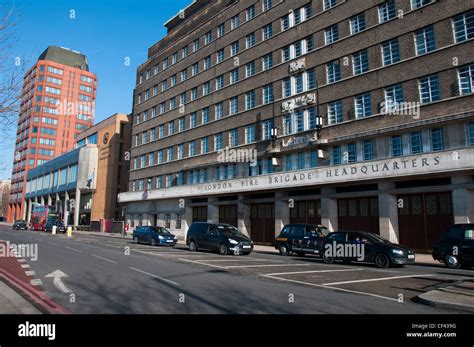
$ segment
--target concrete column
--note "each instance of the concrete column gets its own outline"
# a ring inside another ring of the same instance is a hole
[[[41,196],[40,199],[40,203],[43,207],[45,204],[44,196]]]
[[[474,191],[461,187],[455,187],[452,192],[452,202],[454,219],[454,223],[474,223]],[[459,185],[466,183],[472,183],[472,179],[466,175],[464,176],[452,176],[452,184]]]
[[[67,192],[65,192],[64,206],[63,211],[64,211],[63,222],[65,226],[67,226],[68,218],[69,212],[68,214],[67,207],[69,199],[69,196]]]
[[[27,210],[26,201],[25,199],[24,204],[22,211],[22,220],[26,220],[27,216]]]
[[[240,231],[246,235],[250,237],[251,237],[251,227],[250,218],[251,206],[250,204],[246,204],[243,202],[244,196],[239,194],[238,198],[237,213],[237,226]]]
[[[337,199],[331,198],[329,194],[335,193],[335,188],[321,188],[321,219],[322,225],[326,226],[330,231],[338,231],[338,208]]]
[[[219,206],[215,203],[219,200],[215,197],[209,197],[208,202],[208,214],[207,221],[210,223],[218,223],[219,221]]]
[[[78,226],[79,224],[79,215],[81,203],[81,191],[78,189],[76,189],[75,198],[75,202],[74,221],[74,226]]]
[[[396,194],[390,194],[384,191],[395,187],[395,184],[391,182],[382,182],[378,184],[379,192],[378,198],[379,210],[379,222],[380,236],[381,236],[395,243],[399,243],[399,234],[398,211],[397,197]]]
[[[26,219],[28,223],[31,221],[32,207],[32,200],[30,199],[28,199],[28,208],[27,219]]]
[[[186,239],[188,230],[193,221],[193,211],[192,207],[188,206],[187,201],[184,209],[184,213],[182,217],[182,221],[183,237],[185,241]]]
[[[275,204],[275,237],[279,235],[282,228],[286,225],[290,223],[290,211],[288,197],[288,192],[276,192],[275,197],[276,195]]]
[[[48,194],[47,199],[47,205],[50,206],[52,205],[52,198],[50,194]]]

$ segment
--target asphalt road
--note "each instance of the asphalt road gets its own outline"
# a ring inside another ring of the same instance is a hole
[[[458,311],[426,306],[413,300],[418,294],[460,280],[474,277],[474,270],[453,270],[442,267],[409,265],[403,268],[378,269],[371,265],[323,264],[317,257],[283,257],[272,254],[253,253],[248,256],[225,256],[204,252],[191,253],[182,247],[170,248],[135,245],[128,240],[75,234],[70,240],[63,235],[55,236],[41,232],[25,231],[12,231],[9,226],[0,225],[0,239],[18,244],[38,244],[38,261],[25,258],[37,277],[42,280],[46,295],[69,309],[72,313],[89,314],[218,314],[292,314],[299,313],[314,314],[375,313],[398,314],[431,314],[462,313]],[[46,276],[58,270],[68,276],[58,280]]]

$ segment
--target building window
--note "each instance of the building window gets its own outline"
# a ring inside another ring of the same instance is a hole
[[[263,0],[263,10],[264,12],[267,11],[272,8],[273,4],[272,5],[272,0]]]
[[[177,147],[177,159],[183,159],[184,157],[184,144],[179,144]]]
[[[224,36],[225,32],[225,23],[220,24],[217,28],[217,36],[218,38]]]
[[[435,128],[431,128],[431,145],[432,151],[439,151],[444,150],[444,139],[443,128],[439,127]]]
[[[148,165],[150,166],[154,165],[154,153],[150,153],[148,156]]]
[[[337,24],[335,24],[325,30],[325,42],[327,45],[333,43],[339,39],[338,27]]]
[[[230,115],[234,115],[238,113],[239,111],[238,98],[237,96],[230,98],[230,104],[229,102],[230,108]]]
[[[238,138],[238,129],[233,129],[229,131],[229,146],[232,147],[238,146],[239,143]]]
[[[273,33],[272,24],[267,24],[269,25],[264,26],[262,30],[262,34],[263,40],[267,40],[271,38],[273,35]]]
[[[250,91],[245,94],[245,96],[246,110],[250,110],[254,108],[255,108],[255,91]]]
[[[208,153],[209,149],[209,141],[208,137],[205,137],[201,139],[201,154],[205,154]]]
[[[255,125],[249,125],[245,127],[245,138],[246,142],[244,143],[249,144],[255,142],[256,138],[255,137]]]
[[[163,176],[158,176],[156,180],[156,188],[158,189],[162,189],[164,185],[163,184]]]
[[[188,147],[189,152],[189,156],[191,157],[196,155],[196,143],[195,141],[191,141],[189,144],[189,149]]]
[[[327,78],[327,82],[328,84],[333,83],[340,80],[341,76],[340,71],[340,65],[338,60],[328,63],[326,66]]]
[[[246,10],[246,20],[248,21],[254,18],[255,16],[255,5],[253,5],[249,7]]]
[[[419,83],[420,103],[427,103],[434,102],[440,100],[440,93],[439,80],[437,75],[434,75],[419,79]]]
[[[422,7],[432,2],[432,0],[411,0],[411,6],[412,10]]]
[[[459,68],[458,72],[458,76],[460,95],[468,95],[473,93],[474,85],[473,77],[474,75],[474,64],[473,64]]]
[[[217,151],[222,150],[223,148],[223,134],[221,133],[219,133],[215,135],[214,140],[214,150]]]
[[[209,95],[211,92],[211,84],[209,80],[208,82],[204,83],[203,86],[203,95]]]
[[[386,113],[390,113],[401,109],[401,105],[404,101],[403,89],[401,83],[396,85],[385,88],[385,103],[383,112]]]
[[[467,124],[468,138],[468,145],[470,146],[474,146],[474,122],[470,122]]]
[[[223,104],[222,102],[215,105],[215,119],[217,120],[222,118],[223,116],[223,111],[224,109]]]
[[[335,6],[336,4],[336,0],[323,0],[323,8],[324,10],[328,10]]]
[[[181,81],[186,81],[188,78],[188,70],[186,69],[182,71],[181,72]]]
[[[207,45],[211,43],[212,41],[212,32],[210,31],[206,33],[204,39],[205,37],[204,43],[205,41],[205,45]]]
[[[284,135],[288,135],[313,129],[316,127],[317,117],[316,108],[309,108],[309,109],[292,113],[283,117],[283,129]]]
[[[187,57],[189,54],[189,50],[188,46],[184,47],[183,46],[182,53],[182,57],[183,59]]]
[[[207,124],[209,121],[209,108],[204,108],[202,111],[202,124]]]
[[[199,39],[195,39],[197,40],[194,40],[193,45],[193,51],[195,52],[199,50],[200,48],[200,43]]]
[[[225,57],[225,53],[224,49],[222,49],[218,51],[216,55],[216,62],[217,64],[222,62],[223,61]]]
[[[199,72],[199,63],[196,63],[192,65],[192,75],[194,76],[198,74]]]
[[[374,156],[373,155],[373,141],[371,140],[364,140],[363,143],[363,147],[364,151],[363,156],[364,154],[364,159],[365,161],[372,160]]]
[[[355,114],[357,119],[367,117],[371,115],[372,114],[371,103],[371,97],[370,93],[364,93],[366,94],[357,95],[355,98]]]
[[[390,0],[378,6],[378,9],[379,23],[382,23],[390,20],[396,17],[396,11],[395,2],[394,0]]]
[[[416,51],[417,55],[420,55],[425,54],[434,50],[435,50],[435,41],[433,25],[428,27],[424,28],[415,32],[415,41]]]
[[[341,164],[342,160],[342,150],[340,146],[334,146],[332,152],[332,163],[333,165],[337,165]]]
[[[271,139],[272,131],[272,130],[274,126],[273,120],[265,120],[262,125],[262,138],[263,140],[267,140]]]
[[[240,19],[239,15],[237,15],[231,18],[231,29],[233,30],[237,28],[240,24]]]
[[[337,100],[328,104],[328,120],[329,124],[335,124],[343,122],[342,102],[341,100]]]
[[[197,99],[198,95],[198,91],[197,87],[196,87],[192,89],[191,92],[191,100],[193,101]]]
[[[314,49],[314,44],[312,36],[308,36],[308,37],[302,40],[295,42],[295,43],[288,46],[282,48],[282,61],[285,62],[294,59],[311,51]]]
[[[181,214],[176,214],[175,227],[175,229],[181,229],[182,227],[182,223]],[[180,180],[178,181],[183,182],[180,185],[184,184],[184,174],[185,173],[181,172],[179,173],[183,175],[182,181]]]
[[[395,135],[391,137],[391,153],[392,157],[396,157],[404,155],[403,154],[402,136],[400,135]]]
[[[173,135],[175,132],[175,128],[174,121],[170,121],[168,124],[168,135]]]
[[[382,43],[382,52],[383,62],[384,66],[390,65],[396,63],[400,61],[400,54],[398,38],[396,38],[389,41]]]
[[[270,53],[262,58],[262,62],[263,68],[264,71],[269,69],[273,67],[273,61],[272,54]]]
[[[190,114],[190,128],[195,128],[197,125],[197,117],[195,112],[194,112]]]
[[[357,148],[356,143],[349,143],[347,146],[347,162],[349,163],[353,163],[357,161]]]
[[[216,78],[216,90],[220,90],[220,89],[224,88],[224,75],[221,75]]]
[[[171,224],[171,214],[167,213],[169,214],[166,214],[165,223],[165,228],[169,229]]]
[[[246,48],[248,49],[253,47],[254,45],[255,47],[256,40],[255,33],[252,33],[246,36]]]
[[[416,132],[411,132],[410,136],[410,140],[411,154],[418,154],[423,152],[423,148],[422,135],[421,131],[414,131]]]
[[[167,161],[173,161],[174,159],[174,151],[172,147],[171,147],[167,149]]]
[[[181,132],[185,130],[185,117],[180,117],[178,120],[178,131]]]
[[[207,56],[204,60],[204,69],[209,69],[212,65],[211,56]]]
[[[368,55],[367,50],[363,50],[352,55],[353,67],[353,74],[355,75],[359,75],[368,71],[369,70],[368,59]]]
[[[457,16],[453,18],[453,27],[454,39],[456,43],[464,42],[469,39],[474,38],[474,10],[471,10],[463,14]]]
[[[239,69],[237,68],[230,72],[230,84],[233,84],[239,81]]]
[[[256,72],[255,63],[254,61],[250,62],[251,63],[246,64],[246,76],[247,78],[253,76],[255,73]]]
[[[361,13],[351,18],[350,21],[351,34],[353,35],[366,29],[366,25],[364,13]]]
[[[263,87],[263,103],[266,104],[272,103],[274,101],[273,86],[274,85],[270,84]]]
[[[240,42],[236,41],[231,44],[231,56],[234,56],[238,54],[239,52],[239,43]]]
[[[164,124],[160,124],[162,125],[159,125],[158,129],[158,133],[159,139],[163,138],[165,135],[165,131]]]
[[[162,164],[164,161],[164,154],[163,150],[159,150],[157,154],[158,156],[157,162],[158,164]]]

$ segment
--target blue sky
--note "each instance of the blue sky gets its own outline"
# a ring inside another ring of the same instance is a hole
[[[136,67],[146,60],[148,48],[167,34],[163,24],[185,7],[190,4],[192,0],[43,0],[2,0],[2,5],[14,5],[20,15],[16,22],[19,42],[14,51],[14,56],[27,57],[31,66],[48,45],[67,47],[87,55],[90,69],[99,77],[96,107],[96,122],[101,120],[117,112],[131,113],[132,93],[135,81]],[[0,179],[11,177],[15,132],[13,128],[11,139],[0,151]],[[126,57],[130,57],[130,65],[126,66],[124,62]],[[75,14],[75,19],[70,19],[71,9]]]

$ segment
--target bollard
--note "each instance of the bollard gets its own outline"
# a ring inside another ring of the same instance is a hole
[[[57,227],[58,226],[54,225],[52,227],[52,235],[56,235]]]
[[[67,237],[72,237],[72,228],[73,227],[69,226],[67,228]]]

